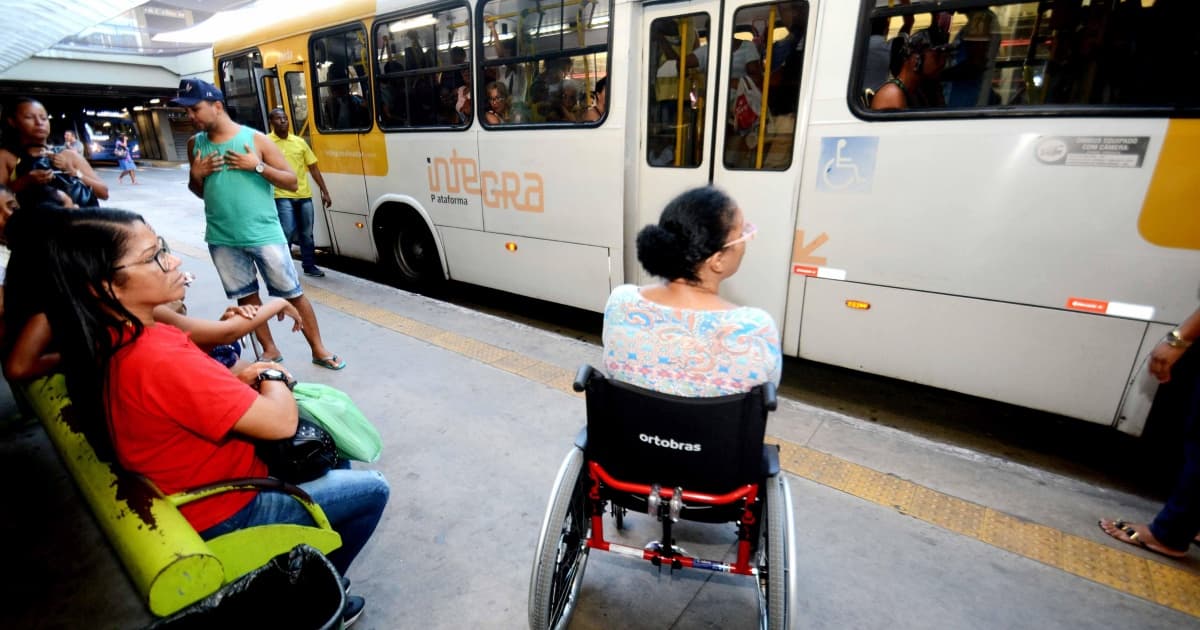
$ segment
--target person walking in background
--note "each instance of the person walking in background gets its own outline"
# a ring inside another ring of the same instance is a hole
[[[121,171],[118,177],[119,184],[126,175],[129,176],[132,184],[137,185],[136,174],[137,167],[133,160],[132,154],[128,142],[128,136],[122,135],[117,141],[114,148],[114,153],[118,159],[118,165]]]
[[[300,137],[289,132],[289,120],[284,108],[276,108],[268,114],[272,131],[268,136],[280,150],[297,178],[298,188],[294,191],[275,187],[274,192],[276,208],[281,226],[289,242],[300,246],[303,274],[314,277],[324,277],[325,273],[315,265],[315,249],[313,232],[314,220],[313,200],[308,180],[309,172],[320,189],[322,205],[327,209],[331,206],[331,198],[319,168],[317,158],[307,143]]]
[[[1200,371],[1194,369],[1174,376],[1187,379],[1183,384],[1189,393],[1184,397],[1182,434],[1184,461],[1168,500],[1150,524],[1135,524],[1120,520],[1101,519],[1098,524],[1106,534],[1122,542],[1139,546],[1151,551],[1174,558],[1181,558],[1187,555],[1189,547],[1200,533]],[[1185,354],[1196,350],[1188,350],[1200,336],[1200,308],[1172,331],[1155,347],[1150,356],[1149,370],[1162,384],[1171,381],[1173,368]]]
[[[85,152],[84,145],[78,139],[73,131],[68,130],[64,132],[63,149],[73,151],[83,157]]]
[[[223,93],[213,85],[197,79],[183,79],[173,104],[187,108],[191,120],[199,132],[187,141],[190,164],[189,190],[205,201],[206,227],[205,240],[227,296],[241,304],[261,305],[257,275],[261,273],[270,295],[286,299],[294,305],[302,317],[303,332],[312,350],[312,363],[329,369],[341,370],[346,363],[324,346],[314,309],[303,293],[273,199],[272,186],[295,192],[297,179],[279,148],[263,134],[233,121],[225,110]],[[255,332],[262,345],[264,360],[279,362],[283,358],[265,324]]]

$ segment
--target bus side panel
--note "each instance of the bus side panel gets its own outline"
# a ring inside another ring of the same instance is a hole
[[[444,244],[449,272],[454,279],[598,312],[602,311],[609,292],[609,266],[610,250],[606,248],[441,226],[439,233]],[[621,256],[617,250],[613,255]]]
[[[1114,422],[1130,371],[1148,325],[1140,321],[816,278],[807,279],[798,351],[800,357],[1107,424]],[[869,310],[848,308],[847,300],[867,302]]]
[[[481,230],[483,226],[481,200],[478,190],[480,184],[474,131],[460,132],[392,133],[384,135],[390,170],[386,177],[367,177],[369,199],[376,200],[387,194],[410,195],[420,201],[435,225]]]

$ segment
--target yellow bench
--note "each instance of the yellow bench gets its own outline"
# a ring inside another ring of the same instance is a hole
[[[97,411],[73,409],[67,394],[63,375],[56,374],[33,381],[24,387],[26,398],[41,421],[104,532],[120,558],[134,584],[153,614],[167,616],[205,597],[298,544],[305,543],[327,554],[341,546],[341,537],[331,527],[322,510],[300,488],[272,479],[239,479],[165,496],[147,479],[124,471],[114,464],[99,459],[78,426],[80,415]],[[317,526],[281,524],[250,527],[205,542],[178,510],[178,506],[217,493],[248,488],[287,492],[307,508]]]

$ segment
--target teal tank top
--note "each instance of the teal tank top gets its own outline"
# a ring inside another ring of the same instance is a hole
[[[205,241],[210,244],[237,247],[250,247],[286,242],[277,214],[272,184],[261,175],[251,171],[239,170],[223,166],[206,177],[204,184],[204,194],[206,221]],[[243,154],[247,145],[253,150],[255,129],[241,125],[239,132],[231,139],[222,143],[211,143],[206,132],[200,132],[195,137],[194,152],[205,156],[230,150]]]

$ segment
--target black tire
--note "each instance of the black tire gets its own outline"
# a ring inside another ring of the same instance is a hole
[[[427,286],[445,279],[436,242],[425,221],[418,215],[410,211],[403,214],[393,222],[389,222],[389,226],[384,232],[382,241],[379,245],[381,258],[391,272],[395,274],[401,283],[412,286]]]
[[[543,524],[531,577],[528,616],[531,630],[565,629],[569,622],[577,601],[590,549],[586,545],[590,530],[583,470],[583,451],[573,447],[561,465]]]
[[[758,552],[759,568],[760,603],[765,609],[760,611],[761,626],[769,630],[786,630],[790,623],[790,573],[793,569],[789,566],[791,535],[790,497],[786,496],[788,489],[786,481],[781,473],[765,479],[765,503],[761,517],[766,523],[760,521],[760,532],[765,532],[765,539],[761,540]]]

